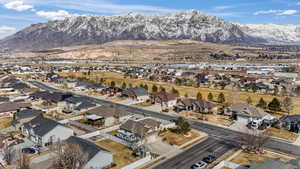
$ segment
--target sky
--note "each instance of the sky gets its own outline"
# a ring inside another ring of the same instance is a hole
[[[40,23],[54,20],[63,19],[70,16],[89,15],[115,15],[129,12],[148,13],[168,13],[194,9],[212,15],[219,17],[232,22],[246,24],[300,24],[300,0],[0,0],[0,39],[12,34],[32,24]]]

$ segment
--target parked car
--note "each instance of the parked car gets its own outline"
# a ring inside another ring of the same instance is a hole
[[[23,148],[22,151],[23,153],[30,154],[35,154],[38,152],[33,148]]]
[[[207,157],[203,158],[203,161],[207,163],[211,163],[217,159],[216,156],[212,155],[208,155]]]
[[[198,162],[200,163],[196,163],[191,166],[191,169],[205,169],[207,167],[207,163],[203,161]]]

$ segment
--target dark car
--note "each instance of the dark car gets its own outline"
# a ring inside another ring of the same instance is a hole
[[[212,155],[208,155],[207,157],[203,158],[203,161],[207,163],[211,163],[217,159],[216,156]]]
[[[23,148],[22,151],[23,153],[30,154],[35,154],[36,152],[36,150],[32,148]]]

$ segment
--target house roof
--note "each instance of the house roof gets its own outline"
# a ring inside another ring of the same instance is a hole
[[[127,94],[132,93],[133,93],[137,96],[147,96],[148,95],[148,91],[146,89],[142,88],[129,88],[125,90],[124,89],[123,94],[129,95]]]
[[[32,106],[31,103],[17,102],[8,102],[0,104],[0,113],[5,112],[17,111],[18,109],[25,108],[30,108]]]
[[[295,166],[291,164],[286,163],[279,159],[277,159],[267,158],[267,159],[261,162],[253,162],[250,167],[249,169],[271,169],[275,168],[280,169],[295,169]]]
[[[200,108],[204,108],[211,109],[215,107],[216,107],[216,105],[210,102],[205,100],[192,99],[188,98],[190,99],[186,99],[178,100],[179,103],[180,101],[183,105],[187,106],[191,106],[195,105]]]
[[[8,102],[9,100],[9,98],[7,97],[0,97],[0,102]]]
[[[88,157],[88,161],[92,159],[94,156],[100,152],[102,152],[111,153],[111,152],[93,143],[89,141],[75,136],[72,136],[70,137],[65,141],[71,143],[78,144],[80,148],[81,148],[83,152],[87,153]]]
[[[234,104],[229,107],[230,110],[240,115],[252,117],[256,117],[261,118],[266,116],[268,115],[270,115],[261,109],[257,107],[250,105],[246,103],[236,103],[238,104]]]
[[[81,103],[74,109],[79,111],[91,108],[96,106],[96,104],[88,102],[83,102]]]
[[[105,118],[112,117],[120,118],[121,117],[128,116],[130,113],[125,110],[121,109],[117,107],[107,106],[99,106],[97,107],[87,111],[86,113],[89,114],[95,114],[101,116]]]
[[[167,101],[176,100],[178,96],[177,94],[170,93],[166,92],[162,92],[162,91],[160,92],[156,92],[152,94],[153,99],[154,98],[158,98],[165,102]]]
[[[300,115],[286,115],[288,116],[284,116],[282,119],[282,121],[289,122],[300,122]]]
[[[22,119],[26,118],[35,117],[40,115],[44,113],[44,111],[40,110],[27,109],[25,110],[21,110],[23,111],[16,112],[16,119]]]
[[[68,93],[54,92],[53,93],[46,91],[38,91],[33,93],[29,96],[33,97],[38,98],[52,102],[55,102],[56,103],[64,100],[72,96],[73,95]]]
[[[143,123],[139,121],[129,120],[127,121],[123,124],[119,128],[130,132],[135,134],[136,135],[140,137],[144,137],[146,134],[150,129],[151,128],[146,128]]]
[[[152,128],[153,129],[160,126],[161,122],[158,121],[151,118],[146,118],[138,121],[142,123],[143,123],[146,128]]]
[[[24,123],[24,128],[29,129],[29,130],[32,129],[35,135],[37,135],[41,137],[43,136],[52,130],[56,127],[60,125],[61,126],[68,127],[64,125],[57,122],[57,121],[42,117],[43,116],[37,116],[37,117],[33,119],[27,123]]]

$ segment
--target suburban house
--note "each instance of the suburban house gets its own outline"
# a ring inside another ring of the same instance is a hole
[[[174,94],[166,92],[160,91],[162,92],[158,92],[152,93],[152,95],[150,97],[151,103],[153,104],[157,103],[162,105],[162,107],[170,108],[176,105],[177,101],[178,94]]]
[[[41,102],[45,105],[51,105],[56,104],[63,101],[68,98],[73,96],[69,93],[53,92],[43,91],[39,91],[34,93],[33,93],[30,95],[31,99],[35,101],[39,101]]]
[[[38,116],[40,116],[45,113],[44,111],[40,110],[29,109],[25,109],[20,111],[19,111],[14,114],[14,118],[16,119],[12,121],[12,125],[17,129],[21,129],[20,128],[23,124],[28,122],[37,117]]]
[[[263,110],[257,107],[250,105],[246,103],[236,103],[238,104],[234,104],[224,109],[224,113],[230,115],[235,119],[240,122],[245,123],[247,124],[251,122],[255,122],[258,126],[259,125],[264,121],[262,120],[271,120],[275,118],[270,115]]]
[[[41,116],[37,116],[37,117],[28,122],[23,124],[21,127],[22,133],[35,143],[42,146],[46,146],[50,145],[59,140],[65,140],[70,137],[74,135],[74,131],[70,128],[64,125],[57,122],[57,121],[45,118]]]
[[[99,127],[102,126],[107,127],[127,121],[130,117],[130,113],[122,109],[116,107],[110,106],[98,106],[98,107],[91,109],[86,112],[86,117],[85,115],[86,120],[90,121],[92,125],[95,125]]]
[[[216,113],[218,112],[218,108],[217,105],[205,100],[189,99],[178,99],[176,107],[173,109],[178,112],[179,112],[183,110],[193,111],[203,113]]]
[[[280,121],[281,122],[281,126],[287,130],[291,131],[292,132],[299,133],[300,131],[300,115],[286,115],[288,116],[284,116]]]
[[[95,103],[91,102],[84,97],[71,96],[66,99],[62,101],[58,102],[57,107],[58,105],[58,112],[69,114],[72,113],[79,114],[97,106]]]
[[[3,116],[10,116],[12,117],[15,112],[28,108],[30,108],[32,105],[30,103],[20,102],[7,102],[0,104],[0,115]]]
[[[77,144],[81,149],[87,156],[87,162],[85,166],[84,165],[84,169],[99,168],[103,168],[111,166],[111,165],[113,162],[113,153],[89,141],[75,136],[70,136],[66,141],[66,142],[74,144]]]
[[[168,123],[159,121],[159,120],[149,117],[147,118],[143,118],[138,120],[134,120],[130,119],[120,126],[120,129],[116,135],[118,137],[127,141],[136,143],[140,144],[145,143],[151,143],[156,141],[158,137],[158,132],[161,130],[174,127],[175,125],[176,124],[170,122]]]
[[[133,100],[139,101],[140,102],[144,102],[148,100],[149,99],[148,92],[146,89],[142,88],[129,88],[127,89],[126,89],[122,91],[122,95],[123,97],[127,97]]]

